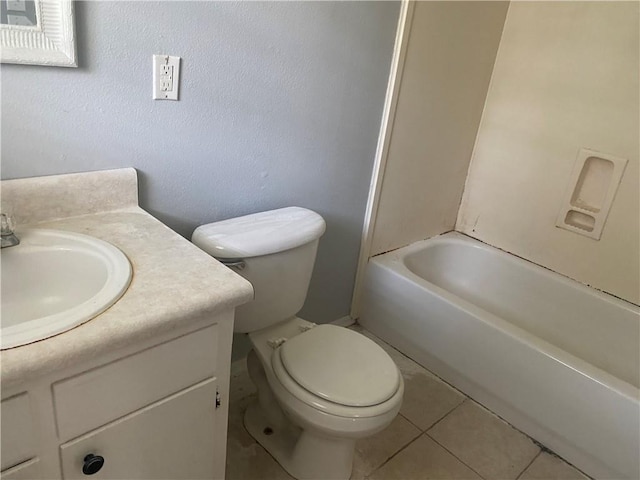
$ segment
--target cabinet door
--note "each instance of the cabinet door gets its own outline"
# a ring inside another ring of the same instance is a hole
[[[85,457],[90,454],[103,457],[104,463],[101,469],[91,476],[92,479],[201,479],[224,478],[224,465],[214,465],[214,449],[221,447],[214,444],[216,420],[216,379],[211,378],[71,441],[61,446],[63,478],[68,480],[88,478],[82,471]]]
[[[0,450],[1,454],[0,461],[0,468],[4,470],[36,456],[37,452],[36,443],[34,439],[33,411],[30,407],[29,393],[21,393],[21,394],[2,400],[0,407],[0,422],[2,425],[0,432],[1,439]]]
[[[1,472],[0,477],[1,480],[32,480],[41,478],[39,459],[35,458],[20,464],[14,467]]]

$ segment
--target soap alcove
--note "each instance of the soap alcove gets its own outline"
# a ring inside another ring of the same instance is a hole
[[[599,240],[601,236],[603,228],[628,160],[584,148],[579,151],[570,179],[563,203],[556,221],[556,226],[568,230]]]

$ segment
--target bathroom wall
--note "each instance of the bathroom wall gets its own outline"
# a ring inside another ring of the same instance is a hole
[[[640,135],[639,32],[640,4],[636,2],[513,2],[509,9],[460,209],[456,229],[582,282],[635,303],[640,303],[640,186],[639,155]],[[629,160],[600,241],[554,227],[579,149],[583,147]]]
[[[74,69],[2,64],[2,151],[2,175],[3,179],[133,166],[139,171],[141,206],[188,238],[196,225],[249,213],[290,205],[308,207],[325,216],[328,231],[322,239],[309,296],[302,315],[320,323],[348,315],[365,209],[399,13],[399,2],[147,2],[76,2],[76,22],[80,68]],[[152,101],[152,53],[182,56],[180,102]]]
[[[453,229],[455,222],[470,159],[509,2],[475,2],[429,1],[416,2],[392,130],[373,235],[371,256]]]

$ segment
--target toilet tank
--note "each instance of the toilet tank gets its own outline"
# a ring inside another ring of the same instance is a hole
[[[234,331],[243,333],[256,331],[292,317],[303,307],[315,261],[319,238],[324,233],[325,223],[322,217],[313,211],[298,207],[289,207],[281,209],[253,214],[200,226],[193,233],[192,242],[225,264],[239,263],[234,270],[252,283],[254,290],[254,301],[236,308]]]

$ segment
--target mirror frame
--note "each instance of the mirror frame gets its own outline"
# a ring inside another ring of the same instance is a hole
[[[37,20],[37,25],[33,27],[0,24],[0,62],[5,63],[57,66],[77,67],[77,60],[74,21],[74,5],[72,0],[35,0]]]

